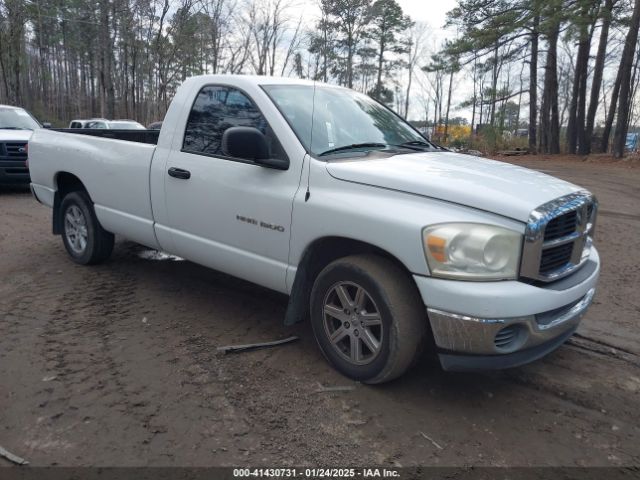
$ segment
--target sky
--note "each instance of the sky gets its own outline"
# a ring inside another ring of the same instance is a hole
[[[446,18],[446,13],[457,6],[457,0],[397,0],[405,13],[407,14],[415,21],[426,23],[430,26],[432,31],[430,41],[430,46],[435,51],[444,39],[454,37],[453,33],[444,29]],[[412,101],[409,111],[409,118],[414,119],[422,119],[423,115],[422,106],[417,101]],[[470,117],[470,112],[462,111],[456,108],[456,104],[458,99],[454,96],[452,104],[452,116],[466,116]],[[469,87],[465,83],[458,80],[456,91],[464,91]],[[416,72],[416,83],[427,83],[423,80],[421,81],[420,72]],[[416,94],[414,89],[413,97]]]
[[[454,8],[457,4],[456,0],[397,0],[405,12],[414,20],[429,23],[435,31],[442,35],[446,34],[441,30],[446,20],[446,13]]]
[[[428,40],[428,49],[435,52],[444,39],[454,37],[453,33],[444,29],[444,25],[446,21],[446,13],[457,6],[457,0],[396,0],[400,5],[405,13],[411,17],[414,21],[428,24],[431,33]],[[320,14],[317,5],[317,0],[293,0],[289,5],[291,16],[295,18],[301,15],[312,24]],[[424,116],[420,102],[412,100],[409,117],[417,119]],[[460,111],[455,107],[459,99],[454,95],[452,103],[452,116],[470,116],[470,112]],[[421,89],[419,83],[426,84],[427,82],[418,71],[415,78],[416,84],[413,89],[412,98],[416,98],[417,90]],[[457,81],[458,91],[465,91],[468,87],[464,81]],[[404,83],[404,79],[400,78],[400,82]]]
[[[437,51],[445,38],[451,38],[455,36],[452,32],[444,29],[447,13],[457,6],[457,0],[397,0],[405,14],[410,16],[413,21],[425,23],[429,26],[430,33],[427,42],[427,49],[431,51]],[[303,17],[305,21],[312,25],[316,22],[320,14],[318,6],[318,0],[291,0],[288,6],[288,12],[291,18]],[[424,119],[424,113],[422,102],[417,100],[419,95],[425,95],[423,86],[428,84],[426,77],[419,70],[414,75],[414,82],[411,105],[409,112],[409,119]],[[454,95],[451,107],[451,116],[471,116],[470,112],[455,108],[459,99]],[[464,97],[469,87],[464,80],[458,79],[455,90]],[[406,82],[405,73],[400,72],[398,78],[401,85]]]

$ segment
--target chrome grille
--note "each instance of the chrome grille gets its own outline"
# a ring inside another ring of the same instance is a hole
[[[568,195],[543,205],[532,212],[526,228],[521,269],[521,276],[530,279],[548,282],[560,279],[570,274],[582,266],[589,255],[597,210],[597,201],[590,193],[584,191]]]
[[[6,142],[0,145],[0,154],[1,160],[10,161],[18,161],[27,159],[27,155],[26,142]]]
[[[570,262],[574,246],[572,243],[568,243],[547,249],[542,252],[539,272],[542,274],[548,274],[566,265]]]
[[[555,218],[548,223],[545,229],[544,238],[545,241],[554,240],[566,236],[576,231],[577,225],[577,211],[572,211],[564,215]]]

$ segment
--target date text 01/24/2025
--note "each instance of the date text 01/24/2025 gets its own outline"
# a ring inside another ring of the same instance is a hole
[[[364,468],[360,469],[350,468],[308,468],[304,469],[288,468],[242,468],[233,470],[233,474],[234,478],[256,477],[257,478],[267,477],[294,478],[400,478],[400,473],[398,470],[385,468]]]

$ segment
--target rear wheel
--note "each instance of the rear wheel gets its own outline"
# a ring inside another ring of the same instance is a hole
[[[427,327],[425,310],[417,290],[410,278],[399,266],[384,258],[373,255],[356,255],[337,260],[326,267],[316,279],[311,296],[311,317],[314,334],[323,354],[336,369],[350,378],[368,383],[382,383],[398,377],[408,369],[420,353]]]
[[[63,198],[60,209],[62,217],[63,230],[62,235],[64,245],[71,258],[77,263],[86,265],[101,263],[110,257],[114,244],[114,235],[102,228],[98,221],[91,201],[87,194],[79,191],[70,193]]]

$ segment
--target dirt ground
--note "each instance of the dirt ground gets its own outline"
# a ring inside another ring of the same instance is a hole
[[[597,194],[601,203],[596,242],[604,264],[596,300],[573,340],[538,363],[503,372],[464,374],[444,373],[428,358],[397,382],[373,387],[353,383],[338,374],[321,358],[308,325],[283,326],[286,297],[184,261],[176,261],[121,240],[108,264],[94,267],[78,267],[67,258],[60,238],[51,235],[50,210],[36,203],[25,189],[0,190],[0,445],[36,465],[98,466],[202,466],[223,465],[302,466],[437,465],[460,466],[599,466],[640,465],[640,251],[640,169],[637,162],[588,162],[526,158],[509,159],[583,185]],[[216,347],[285,337],[298,334],[301,341],[278,348],[224,356],[216,354]],[[318,392],[320,386],[354,386],[350,391]]]

